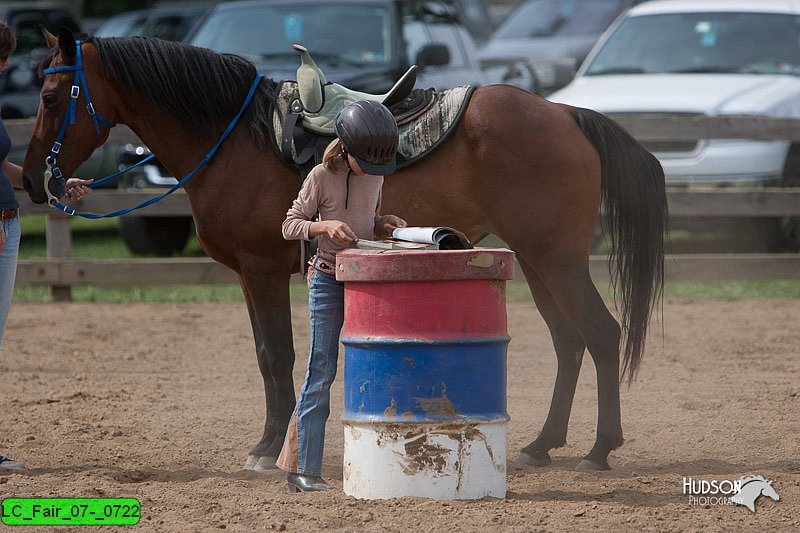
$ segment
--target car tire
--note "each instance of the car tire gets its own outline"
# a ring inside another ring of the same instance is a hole
[[[778,237],[781,248],[785,251],[796,252],[800,251],[800,217],[781,217],[778,221]],[[792,145],[789,149],[784,169],[783,177],[781,183],[781,187],[800,187],[800,145]]]
[[[190,236],[192,219],[188,217],[138,217],[124,216],[119,219],[119,232],[128,248],[134,255],[161,256],[171,256],[182,251],[185,247]]]

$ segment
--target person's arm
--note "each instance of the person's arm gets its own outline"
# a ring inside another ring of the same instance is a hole
[[[312,170],[312,174],[307,178],[292,205],[286,214],[286,218],[282,224],[281,229],[284,240],[309,240],[314,237],[310,235],[311,220],[317,212],[319,203],[318,196],[318,192]]]
[[[71,200],[76,200],[87,194],[91,193],[91,188],[87,187],[93,182],[93,179],[87,180],[76,178],[69,178],[66,182],[67,197]],[[23,170],[21,166],[6,160],[2,162],[2,169],[9,178],[13,188],[18,189],[24,189],[23,180],[22,181]]]
[[[354,242],[358,240],[354,231],[346,224],[339,220],[324,220],[316,221],[310,220],[317,214],[321,200],[321,193],[316,173],[312,170],[292,205],[286,213],[286,218],[281,226],[281,231],[284,239],[288,241],[295,240],[309,241],[319,235],[326,235],[336,242]]]
[[[315,221],[310,220],[318,213],[320,201],[320,192],[316,177],[312,174],[306,180],[292,206],[287,213],[286,218],[282,225],[282,234],[285,240],[310,240],[319,235],[326,234],[335,242],[354,242],[358,239],[355,234],[347,224],[337,220]]]
[[[309,234],[310,238],[320,235],[325,234],[335,242],[339,243],[348,242],[356,242],[358,238],[353,230],[344,222],[337,220],[330,220],[326,221],[320,221],[312,222],[309,228]]]
[[[24,189],[22,178],[22,168],[21,166],[6,160],[3,160],[2,167],[3,172],[8,176],[13,188],[16,189]]]

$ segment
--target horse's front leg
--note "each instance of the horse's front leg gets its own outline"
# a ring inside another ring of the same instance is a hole
[[[276,468],[275,462],[282,446],[288,423],[296,401],[292,376],[295,355],[293,347],[289,293],[289,274],[264,272],[262,264],[259,269],[242,266],[240,281],[250,316],[255,342],[258,365],[263,379],[266,403],[266,418],[263,435],[250,454],[244,466],[245,470],[263,470]]]

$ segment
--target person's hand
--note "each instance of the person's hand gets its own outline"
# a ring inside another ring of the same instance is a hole
[[[66,189],[67,191],[66,196],[71,200],[78,200],[83,196],[91,193],[92,189],[88,187],[94,180],[92,179],[86,180],[78,178],[69,178],[66,183]]]
[[[398,228],[407,227],[407,222],[399,217],[392,215],[386,215],[381,218],[380,222],[379,233],[391,237],[394,229]]]
[[[0,252],[1,254],[4,249],[6,244],[6,237],[2,224],[0,224]]]
[[[327,221],[321,221],[323,233],[324,233],[335,242],[339,243],[350,242],[356,242],[358,238],[352,229],[344,222],[336,220],[331,220]]]

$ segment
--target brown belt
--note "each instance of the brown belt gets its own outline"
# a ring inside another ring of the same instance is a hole
[[[14,219],[18,214],[18,209],[10,209],[8,210],[0,210],[0,221],[6,221]]]

